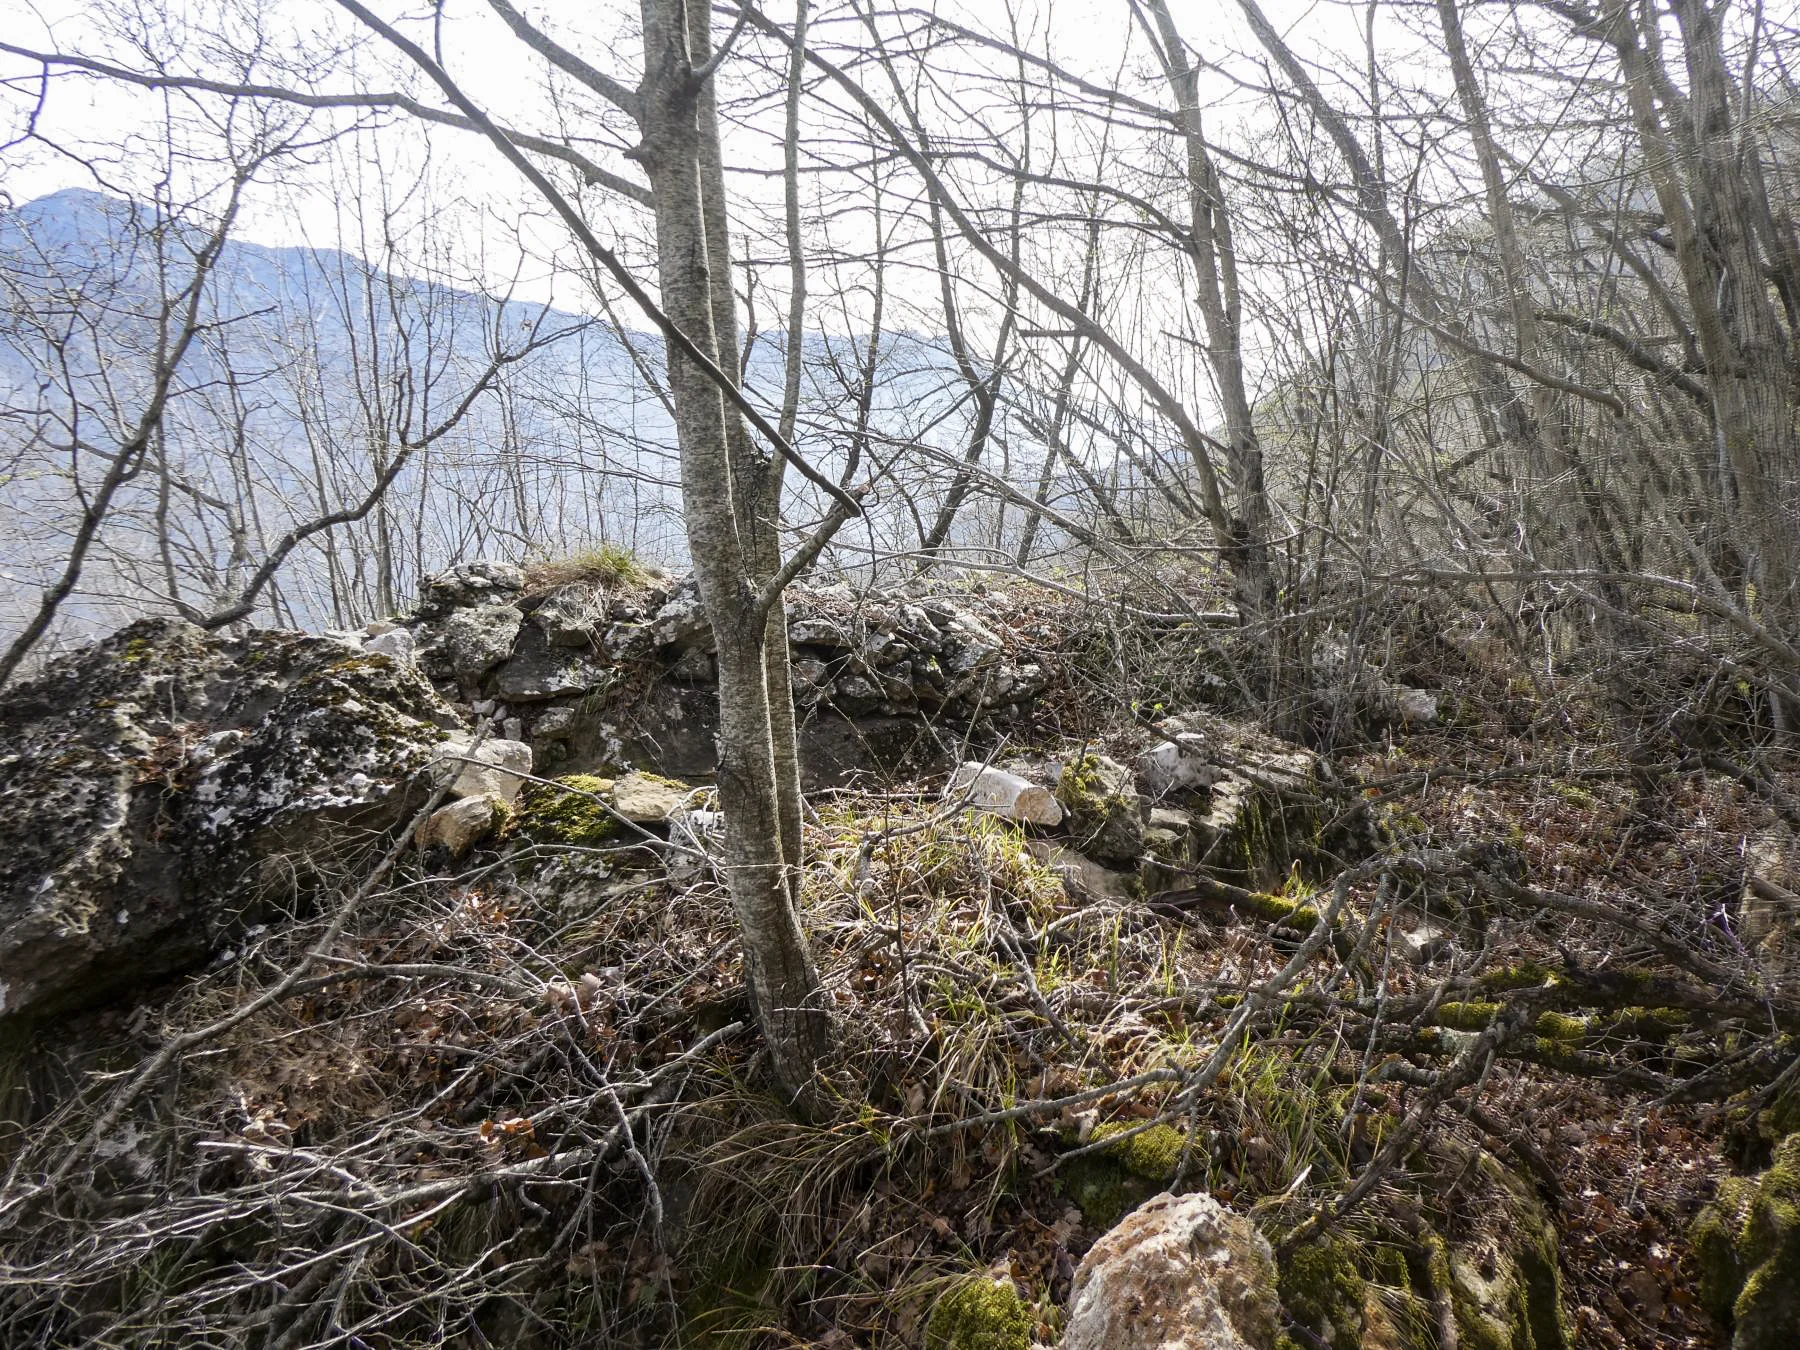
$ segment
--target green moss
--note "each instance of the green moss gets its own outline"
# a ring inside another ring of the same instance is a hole
[[[1114,1158],[1129,1172],[1144,1179],[1166,1183],[1174,1180],[1186,1143],[1186,1133],[1166,1124],[1158,1124],[1134,1134],[1101,1151],[1106,1156]],[[1135,1127],[1124,1123],[1113,1122],[1097,1126],[1092,1137],[1096,1142],[1127,1134]]]
[[[1699,1272],[1699,1296],[1703,1307],[1721,1324],[1728,1324],[1747,1275],[1738,1250],[1738,1238],[1756,1194],[1756,1184],[1748,1178],[1730,1177],[1721,1184],[1717,1196],[1700,1214],[1689,1231],[1689,1240]]]
[[[538,842],[593,847],[617,837],[621,828],[616,818],[595,799],[610,791],[614,781],[589,775],[572,775],[547,783],[529,783],[521,792],[514,821],[515,833]]]
[[[1036,1320],[1031,1307],[1010,1281],[977,1274],[959,1280],[936,1300],[927,1322],[925,1337],[926,1350],[1030,1350]]]
[[[1588,1033],[1589,1027],[1587,1019],[1547,1010],[1534,1021],[1533,1028],[1538,1037],[1558,1041],[1578,1041],[1584,1039]]]
[[[1314,906],[1266,893],[1254,893],[1247,905],[1251,913],[1261,920],[1282,926],[1310,932],[1317,924],[1320,916],[1318,909]]]
[[[1800,1130],[1800,1088],[1790,1088],[1778,1096],[1758,1117],[1758,1126],[1766,1138],[1780,1139]]]
[[[1102,1153],[1081,1155],[1065,1163],[1056,1173],[1059,1190],[1079,1209],[1089,1227],[1102,1230],[1111,1228],[1129,1211],[1148,1198],[1151,1192],[1149,1183],[1127,1171],[1119,1160]]]
[[[1334,1350],[1358,1350],[1362,1343],[1362,1312],[1367,1290],[1366,1281],[1359,1268],[1356,1244],[1348,1237],[1335,1237],[1325,1241],[1307,1244],[1292,1253],[1280,1273],[1278,1288],[1282,1302],[1293,1320],[1311,1331]]]
[[[1503,1005],[1493,1002],[1457,1002],[1440,1004],[1435,1018],[1440,1025],[1467,1031],[1481,1031],[1490,1026],[1503,1010]]]
[[[1513,965],[1486,972],[1478,980],[1479,987],[1490,992],[1502,992],[1520,988],[1537,987],[1554,978],[1554,973],[1547,967],[1534,961],[1523,961]]]
[[[1796,1328],[1800,1328],[1800,1245],[1791,1232],[1778,1251],[1750,1273],[1734,1309],[1736,1331],[1732,1342],[1733,1350],[1792,1350]]]
[[[1800,1134],[1792,1134],[1777,1146],[1770,1167],[1760,1179],[1756,1198],[1745,1221],[1740,1240],[1740,1252],[1748,1266],[1759,1265],[1776,1255],[1780,1248],[1792,1244],[1800,1234]]]
[[[1097,1126],[1090,1142],[1106,1146],[1070,1158],[1057,1172],[1059,1190],[1080,1209],[1085,1220],[1094,1228],[1110,1228],[1127,1213],[1174,1179],[1186,1141],[1185,1132],[1163,1123],[1129,1135],[1134,1126],[1123,1122],[1110,1122]],[[1117,1138],[1118,1143],[1106,1144],[1107,1140]]]

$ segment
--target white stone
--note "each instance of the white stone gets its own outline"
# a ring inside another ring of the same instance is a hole
[[[502,817],[502,807],[498,798],[486,794],[464,798],[440,808],[421,824],[415,834],[415,843],[422,849],[437,846],[443,847],[452,859],[460,859],[478,842],[492,832]]]
[[[613,808],[627,820],[640,825],[664,825],[685,810],[692,791],[685,785],[634,771],[625,775],[617,781],[609,795]]]
[[[441,782],[452,773],[456,775],[449,789],[450,797],[457,799],[491,795],[510,805],[515,801],[524,781],[519,775],[531,773],[533,764],[530,746],[517,740],[490,738],[473,747],[470,738],[454,737],[436,746],[433,761],[435,780]],[[479,762],[461,762],[471,759]]]
[[[415,656],[416,644],[413,632],[404,628],[394,627],[367,638],[363,643],[363,650],[370,653],[383,654],[400,661],[411,661]]]
[[[976,762],[965,762],[952,775],[946,788],[946,798],[964,800],[979,810],[1021,822],[1054,827],[1063,821],[1063,809],[1050,790],[1014,773]]]
[[[1135,766],[1138,783],[1149,796],[1158,797],[1177,791],[1209,788],[1223,777],[1223,770],[1210,760],[1207,744],[1203,736],[1183,732],[1144,751],[1139,757]]]
[[[1176,1197],[1166,1193],[1150,1199],[1097,1241],[1076,1270],[1063,1350],[1272,1350],[1280,1328],[1276,1265],[1268,1243],[1249,1222],[1204,1193]]]
[[[1401,688],[1394,691],[1394,702],[1402,723],[1408,725],[1428,725],[1436,722],[1439,715],[1439,696],[1431,691]]]

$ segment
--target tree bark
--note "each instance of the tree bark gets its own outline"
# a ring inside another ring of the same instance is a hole
[[[779,543],[773,520],[780,485],[771,463],[757,453],[735,411],[729,411],[715,381],[671,342],[667,353],[681,455],[682,494],[695,577],[718,647],[720,713],[718,790],[725,821],[724,868],[743,940],[747,979],[778,1082],[786,1097],[807,1109],[817,1069],[831,1051],[834,1030],[797,906],[798,802],[797,762],[778,742],[776,702],[786,705],[786,741],[791,748],[792,700],[786,677],[785,623],[778,597],[766,614],[755,601],[758,587],[779,569]],[[640,94],[641,155],[653,188],[662,308],[719,368],[729,369],[736,336],[716,115],[708,81],[695,81],[710,46],[704,32],[708,12],[674,0],[642,0],[646,67]]]

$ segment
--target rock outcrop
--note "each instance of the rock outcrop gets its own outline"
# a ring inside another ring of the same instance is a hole
[[[630,566],[580,576],[556,569],[540,580],[506,565],[474,562],[426,581],[419,610],[405,621],[422,670],[446,693],[494,715],[505,734],[529,741],[540,767],[558,773],[606,773],[639,766],[683,778],[708,778],[716,766],[716,681],[711,633],[692,583]],[[922,773],[948,770],[970,725],[1009,718],[1028,707],[1051,681],[1047,669],[1008,630],[1006,597],[920,587],[866,594],[841,584],[790,587],[787,598],[803,771],[814,786],[872,770]],[[384,624],[366,640],[393,645]]]
[[[1275,1263],[1268,1244],[1250,1223],[1204,1193],[1178,1197],[1165,1193],[1146,1202],[1098,1240],[1082,1261],[1074,1277],[1064,1350],[1274,1350],[1281,1325]]]
[[[1209,713],[1194,712],[1163,720],[1156,727],[1165,737],[1139,757],[1136,768],[1147,797],[1193,814],[1192,852],[1187,865],[1258,888],[1279,888],[1294,863],[1355,854],[1362,844],[1334,827],[1350,800],[1321,757],[1295,744]]]
[[[0,1016],[53,1014],[88,1005],[195,965],[259,918],[289,908],[311,878],[392,831],[427,794],[421,770],[460,719],[410,662],[367,653],[339,639],[270,632],[223,638],[180,621],[143,621],[50,665],[40,676],[10,691],[0,714],[0,827],[9,843],[0,864]]]

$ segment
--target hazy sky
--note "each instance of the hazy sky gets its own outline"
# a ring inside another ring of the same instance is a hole
[[[15,142],[32,116],[46,134],[91,159],[86,164],[38,144],[13,144],[0,159],[5,195],[18,203],[67,186],[92,187],[144,178],[155,156],[137,143],[121,157],[119,144],[154,132],[164,113],[161,96],[90,78],[65,76],[41,85],[36,65],[0,52],[5,140]],[[449,66],[470,90],[495,107],[522,109],[521,90],[541,113],[542,64],[508,35],[479,0],[452,1],[440,38]],[[105,29],[124,27],[130,5],[69,0],[0,0],[0,34],[19,47],[109,57],[141,69],[148,63]],[[1124,0],[1022,0],[1014,5],[1023,30],[1070,64],[1106,81],[1115,77],[1131,22]],[[169,33],[156,47],[187,46],[175,63],[187,72],[228,75],[193,35],[218,13],[235,16],[241,27],[257,12],[267,14],[270,31],[318,34],[347,30],[351,20],[327,0],[224,4],[202,0],[164,0],[157,11],[170,16]],[[310,202],[307,191],[257,194],[245,221],[245,234],[271,244],[325,243],[337,232],[334,186]],[[1265,8],[1304,53],[1324,58],[1322,75],[1330,80],[1330,51],[1356,52],[1362,7],[1329,0],[1266,0]],[[635,4],[611,0],[584,10],[585,41],[570,41],[601,68],[633,82]],[[512,172],[468,134],[435,127],[428,133],[433,159],[447,181],[492,185],[495,197],[505,197]],[[1231,65],[1251,44],[1236,5],[1176,2],[1177,17],[1204,58]],[[998,33],[1006,28],[1008,7],[1002,0],[961,0],[938,7],[947,17]],[[733,136],[727,150],[740,163],[762,168],[770,155],[759,137]],[[1212,77],[1211,93],[1225,119],[1249,101],[1225,79]],[[320,163],[310,186],[319,187],[342,169]],[[423,6],[380,6],[389,15],[418,14]],[[558,15],[557,6],[526,5],[532,15]],[[616,155],[596,156],[613,169],[631,171]],[[320,82],[327,89],[349,88],[341,76]],[[309,186],[302,172],[290,175],[292,188]],[[95,155],[106,161],[97,183],[92,161]],[[430,32],[422,22],[409,30],[421,39]],[[777,0],[768,10],[781,18],[785,7]]]

